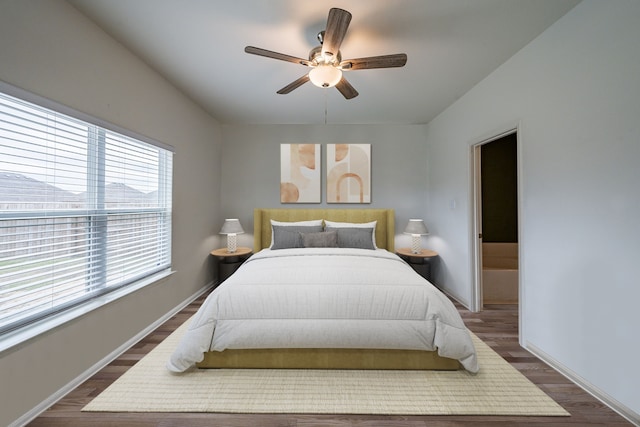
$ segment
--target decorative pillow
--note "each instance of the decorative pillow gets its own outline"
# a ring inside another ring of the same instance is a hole
[[[273,242],[270,248],[273,249],[300,248],[304,247],[302,237],[299,233],[309,233],[322,232],[322,225],[310,226],[282,226],[274,225],[272,228],[272,240]]]
[[[372,239],[372,244],[374,249],[378,249],[377,248],[375,237],[375,233],[377,221],[373,221],[365,223],[336,222],[325,220],[324,222],[326,227],[329,228],[373,228],[373,232],[371,237]]]
[[[374,228],[364,228],[360,227],[348,228],[344,227],[338,228],[327,227],[325,233],[334,231],[337,232],[337,246],[343,248],[355,248],[375,250],[376,248],[373,244]]]
[[[275,232],[274,234],[273,226],[289,227],[306,226],[319,226],[321,227],[319,231],[322,231],[323,223],[323,219],[315,220],[309,220],[292,222],[278,221],[271,219],[270,222],[272,230],[270,248],[274,243],[274,238]]]
[[[304,247],[338,247],[338,236],[336,231],[331,231],[327,232],[305,233],[300,233],[302,237]]]

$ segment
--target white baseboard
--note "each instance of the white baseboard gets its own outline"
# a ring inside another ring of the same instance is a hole
[[[438,289],[450,298],[461,304],[463,307],[470,311],[471,311],[469,303],[463,299],[456,295],[450,292],[449,290],[440,288],[436,286]]]
[[[525,348],[541,360],[570,380],[623,417],[636,426],[640,427],[640,414],[635,412],[590,383],[531,343],[527,342]]]
[[[66,395],[84,382],[118,357],[154,330],[160,326],[181,310],[214,286],[214,283],[209,283],[154,322],[127,341],[63,387],[9,425],[8,427],[19,427],[24,426],[30,422]]]

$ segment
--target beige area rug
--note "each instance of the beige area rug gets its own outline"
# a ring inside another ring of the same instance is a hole
[[[475,376],[463,371],[378,371],[318,370],[196,370],[175,376],[166,370],[165,363],[176,346],[186,326],[187,321],[171,335],[86,406],[82,411],[121,412],[211,412],[236,413],[373,414],[420,415],[514,415],[537,416],[569,416],[567,412],[479,339],[473,336],[482,370]]]

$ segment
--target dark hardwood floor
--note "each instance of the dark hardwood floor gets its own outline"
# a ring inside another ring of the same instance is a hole
[[[204,297],[202,297],[183,310],[35,419],[29,426],[66,427],[94,426],[139,427],[155,426],[160,427],[179,426],[183,427],[216,426],[312,427],[316,426],[339,427],[348,426],[369,427],[468,426],[560,426],[603,426],[612,427],[633,425],[519,346],[518,341],[518,314],[516,305],[490,305],[481,313],[471,313],[458,305],[459,310],[467,326],[498,353],[571,413],[571,417],[455,416],[395,416],[361,415],[232,414],[166,413],[83,413],[80,409],[90,401],[159,343],[196,311]]]

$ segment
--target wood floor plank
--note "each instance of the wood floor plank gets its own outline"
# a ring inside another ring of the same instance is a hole
[[[589,426],[626,427],[633,425],[518,345],[518,313],[516,305],[488,305],[483,312],[471,313],[460,305],[456,305],[468,328],[563,407],[571,413],[570,417],[464,416],[401,416],[353,415],[247,414],[151,413],[84,413],[81,409],[193,314],[205,299],[205,295],[188,306],[103,369],[40,415],[30,423],[29,427],[85,427],[89,426],[110,427],[204,427],[214,426],[309,427],[457,427],[461,426],[488,427],[552,427]]]

